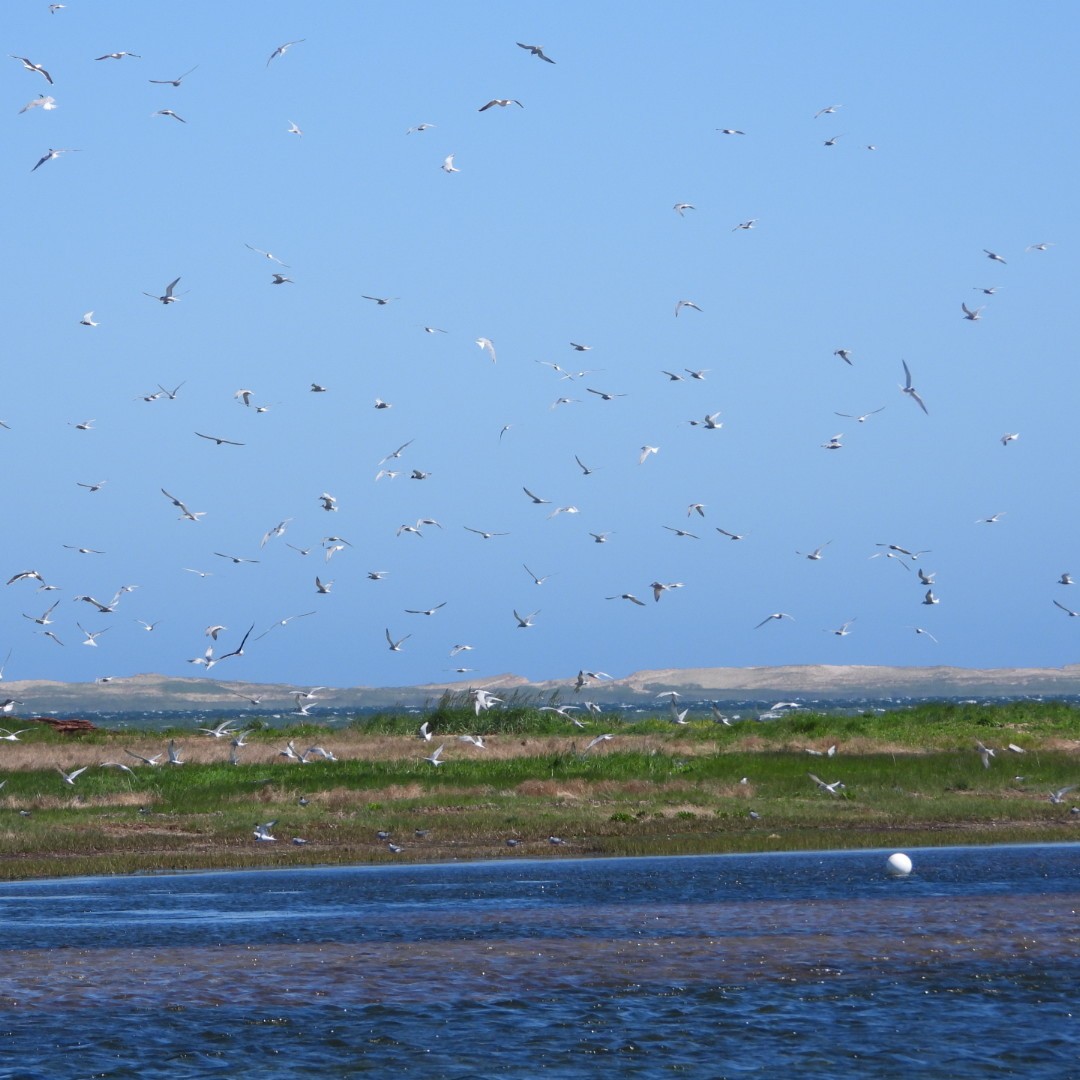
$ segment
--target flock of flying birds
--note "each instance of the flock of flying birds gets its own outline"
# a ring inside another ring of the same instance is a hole
[[[278,619],[257,634],[254,622],[233,632],[213,618],[206,624],[204,639],[186,663],[207,673],[223,663],[244,657],[249,640],[252,645],[276,629],[317,614],[310,609]],[[312,597],[332,596],[335,583],[329,572],[347,558],[355,558],[355,543],[330,528],[318,543],[296,546],[284,538],[295,517],[284,517],[261,536],[260,549],[279,541],[304,557],[317,550],[323,562],[310,587]],[[56,628],[62,599],[32,604],[36,594],[56,591],[51,571],[13,567],[5,583],[16,590],[37,590],[21,598],[27,629],[61,646],[68,644]],[[559,394],[550,405],[550,410],[567,410],[588,400],[609,405],[628,395],[594,379],[600,369],[580,370],[562,362],[538,360],[558,382]],[[92,628],[74,620],[84,646],[97,648],[113,624],[120,605],[139,585],[123,584],[104,602],[85,589],[69,596],[87,617],[114,617]],[[922,604],[928,610],[939,604],[934,571],[925,569],[920,559],[927,551],[883,540],[868,557],[892,560],[918,584]],[[438,530],[462,529],[486,542],[499,542],[509,531],[479,527],[476,521],[443,522],[431,516],[420,516],[390,527],[401,542],[423,539]],[[409,438],[378,460],[374,482],[402,479],[421,484],[437,474],[437,468],[406,465],[406,456],[416,439]],[[747,534],[705,523],[708,503],[695,501],[686,506],[687,525],[661,525],[675,540],[701,541],[703,529],[728,542],[742,542]],[[18,111],[49,113],[57,107],[52,69],[35,57],[10,54],[31,79],[48,86]],[[632,589],[599,592],[606,601],[624,601],[636,608],[650,607],[688,583],[658,578]],[[914,365],[901,358],[895,386],[913,410],[926,417],[933,415],[934,401],[923,394]],[[580,514],[581,509],[573,503],[562,504],[521,484],[522,495],[548,520]],[[181,522],[199,526],[209,511],[195,507],[190,494],[174,494],[171,485],[159,489]],[[296,287],[297,281],[285,273],[292,268],[271,252],[247,243],[243,246],[271,267],[268,285]],[[656,369],[657,382],[706,384],[709,369],[670,365]],[[141,291],[165,310],[183,302],[182,274],[177,274],[158,289]],[[258,416],[274,407],[253,389],[241,386],[233,393],[237,407]],[[506,628],[528,630],[537,625],[543,609],[527,610],[507,603]],[[684,422],[692,428],[708,434],[723,430],[722,412],[702,409]],[[526,106],[514,97],[494,97],[477,105],[477,112],[514,114]],[[389,652],[401,653],[414,635],[398,626],[384,626],[381,635]],[[675,299],[672,314],[681,322],[707,316],[704,308],[691,298]],[[219,448],[244,448],[246,441],[193,427],[192,435]],[[402,609],[403,622],[436,617],[448,603],[441,601]],[[261,561],[257,555],[210,549],[209,558],[236,567]],[[50,147],[29,167],[32,173],[84,148]],[[329,516],[339,512],[339,498],[330,492],[312,490],[312,507]],[[92,58],[101,64],[146,62],[140,53],[114,50]],[[144,402],[179,400],[184,382],[171,388],[160,384],[141,398]],[[265,68],[286,60],[290,51],[305,44],[305,37],[279,44],[267,56]],[[174,78],[150,78],[147,82],[177,90],[201,68],[197,63]],[[756,630],[795,620],[787,611],[770,612],[746,629]],[[514,42],[530,57],[554,68],[558,63],[540,45]],[[399,302],[400,297],[358,292],[360,300],[382,310]],[[523,552],[521,567],[534,586],[544,586],[553,573],[536,573],[529,567],[534,557]],[[645,442],[635,451],[637,465],[643,468],[662,451],[660,446]],[[493,365],[499,361],[494,340],[477,335],[475,345]],[[862,413],[835,413],[862,426],[888,406],[882,405]],[[970,306],[965,298],[960,305],[960,318],[979,322],[986,306]],[[796,554],[814,563],[823,559],[832,540]],[[843,364],[854,368],[858,358],[854,350],[841,345],[832,354]],[[590,544],[607,544],[618,530],[586,530]],[[171,107],[156,109],[152,115],[187,125],[189,119]],[[831,454],[845,450],[844,435],[838,432],[820,446]],[[109,480],[74,481],[92,496],[103,491]],[[566,343],[575,359],[593,351],[593,345],[577,340]],[[825,105],[806,119],[834,118],[844,105]],[[743,140],[753,135],[738,127],[716,128],[720,136]],[[76,321],[90,333],[100,326],[92,308]],[[475,650],[472,644],[454,640],[449,647],[450,658]],[[854,617],[827,631],[841,638],[853,633]],[[758,218],[736,221],[731,232],[749,232],[758,228]],[[583,477],[592,476],[598,469],[574,453],[574,460]],[[64,547],[83,555],[102,555],[100,548],[65,543]],[[459,173],[453,152],[445,156],[440,167],[447,174]],[[94,432],[95,419],[68,422],[78,432]],[[406,136],[423,134],[437,126],[425,121],[407,129]],[[683,219],[696,208],[691,202],[679,201],[672,208]],[[214,571],[192,565],[181,570],[199,578],[212,577]],[[380,582],[391,572],[383,569],[365,570],[366,580]],[[153,633],[161,619],[134,619],[146,633]],[[913,625],[910,630],[932,642],[938,640],[928,627]],[[1053,246],[1049,241],[1030,244],[1027,253],[1045,253]],[[312,380],[308,393],[330,394],[332,387]],[[1008,261],[995,251],[984,249],[984,256],[997,266]],[[1020,438],[1020,432],[1004,432],[1000,438],[1005,448]],[[385,413],[394,403],[376,397],[372,408]],[[1004,516],[1003,511],[978,520],[977,524],[994,525]],[[834,149],[843,134],[829,134],[822,145]],[[425,325],[422,330],[429,335],[448,334],[441,326]],[[1055,598],[1054,604],[1072,618],[1080,614]],[[302,129],[290,120],[285,132],[302,138]],[[976,288],[985,297],[995,296],[998,285]],[[507,423],[496,433],[500,445],[513,425]],[[1057,582],[1064,587],[1074,583],[1069,573],[1062,573]],[[297,712],[307,716],[310,704],[297,702]],[[233,633],[227,643],[219,644],[219,634]],[[456,667],[454,674],[471,673],[473,668]],[[54,3],[49,10],[56,15],[65,5]],[[427,760],[438,766],[440,749]]]

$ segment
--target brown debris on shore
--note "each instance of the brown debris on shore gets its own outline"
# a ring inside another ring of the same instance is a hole
[[[68,735],[79,735],[97,731],[97,726],[88,720],[76,718],[30,717],[23,722],[43,724],[50,727],[59,734]]]

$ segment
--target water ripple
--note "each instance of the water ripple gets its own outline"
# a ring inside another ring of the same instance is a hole
[[[962,851],[919,854],[920,880],[890,882],[880,873],[881,855],[601,861],[576,864],[448,867],[266,873],[88,880],[74,884],[26,883],[0,890],[6,933],[0,977],[0,1042],[13,1077],[327,1077],[365,1074],[468,1078],[583,1075],[744,1077],[782,1069],[806,1076],[891,1077],[916,1071],[953,1080],[998,1075],[1062,1077],[1074,1074],[1080,1046],[1070,998],[1080,955],[1080,854],[1068,848],[1028,848],[997,851],[991,881],[985,880],[986,861]]]

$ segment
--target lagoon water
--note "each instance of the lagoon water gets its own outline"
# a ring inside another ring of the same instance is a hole
[[[58,880],[0,885],[0,1078],[72,1078],[421,1076],[431,1078],[630,1076],[740,1077],[776,1074],[829,1077],[1080,1077],[1080,845],[913,850],[915,873],[903,880],[885,875],[885,851],[681,858],[507,861],[467,864],[257,871]]]

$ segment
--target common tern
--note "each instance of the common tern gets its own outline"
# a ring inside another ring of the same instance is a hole
[[[36,171],[40,166],[48,161],[55,159],[64,153],[71,152],[80,152],[70,148],[59,148],[55,149],[49,149],[37,162],[30,171]]]
[[[43,76],[49,84],[53,84],[53,79],[47,70],[41,64],[37,64],[25,57],[9,54],[11,58],[19,60],[23,65],[26,70],[37,73]]]
[[[158,296],[144,291],[143,294],[162,303],[164,305],[179,302],[179,298],[174,295],[175,286],[180,282],[180,277],[178,277],[167,285],[163,295]]]
[[[151,83],[161,85],[170,85],[174,87],[179,87],[185,78],[198,68],[199,65],[196,66],[186,72],[182,75],[175,79],[167,80],[155,80],[153,79],[147,80]]]
[[[913,385],[911,374],[906,361],[902,360],[902,363],[905,375],[905,385],[900,387],[901,390],[915,401],[925,414],[928,414],[928,410],[922,399]]]
[[[753,628],[758,628],[773,620],[779,620],[788,619],[794,622],[794,617],[789,614],[781,612],[769,614]]]
[[[530,52],[530,54],[542,60],[551,64],[557,63],[545,54],[541,46],[527,44],[516,42],[519,47]]]
[[[297,39],[285,43],[277,47],[268,58],[266,66],[269,67],[270,63],[276,58],[283,55],[294,45],[304,42],[307,39]]]

